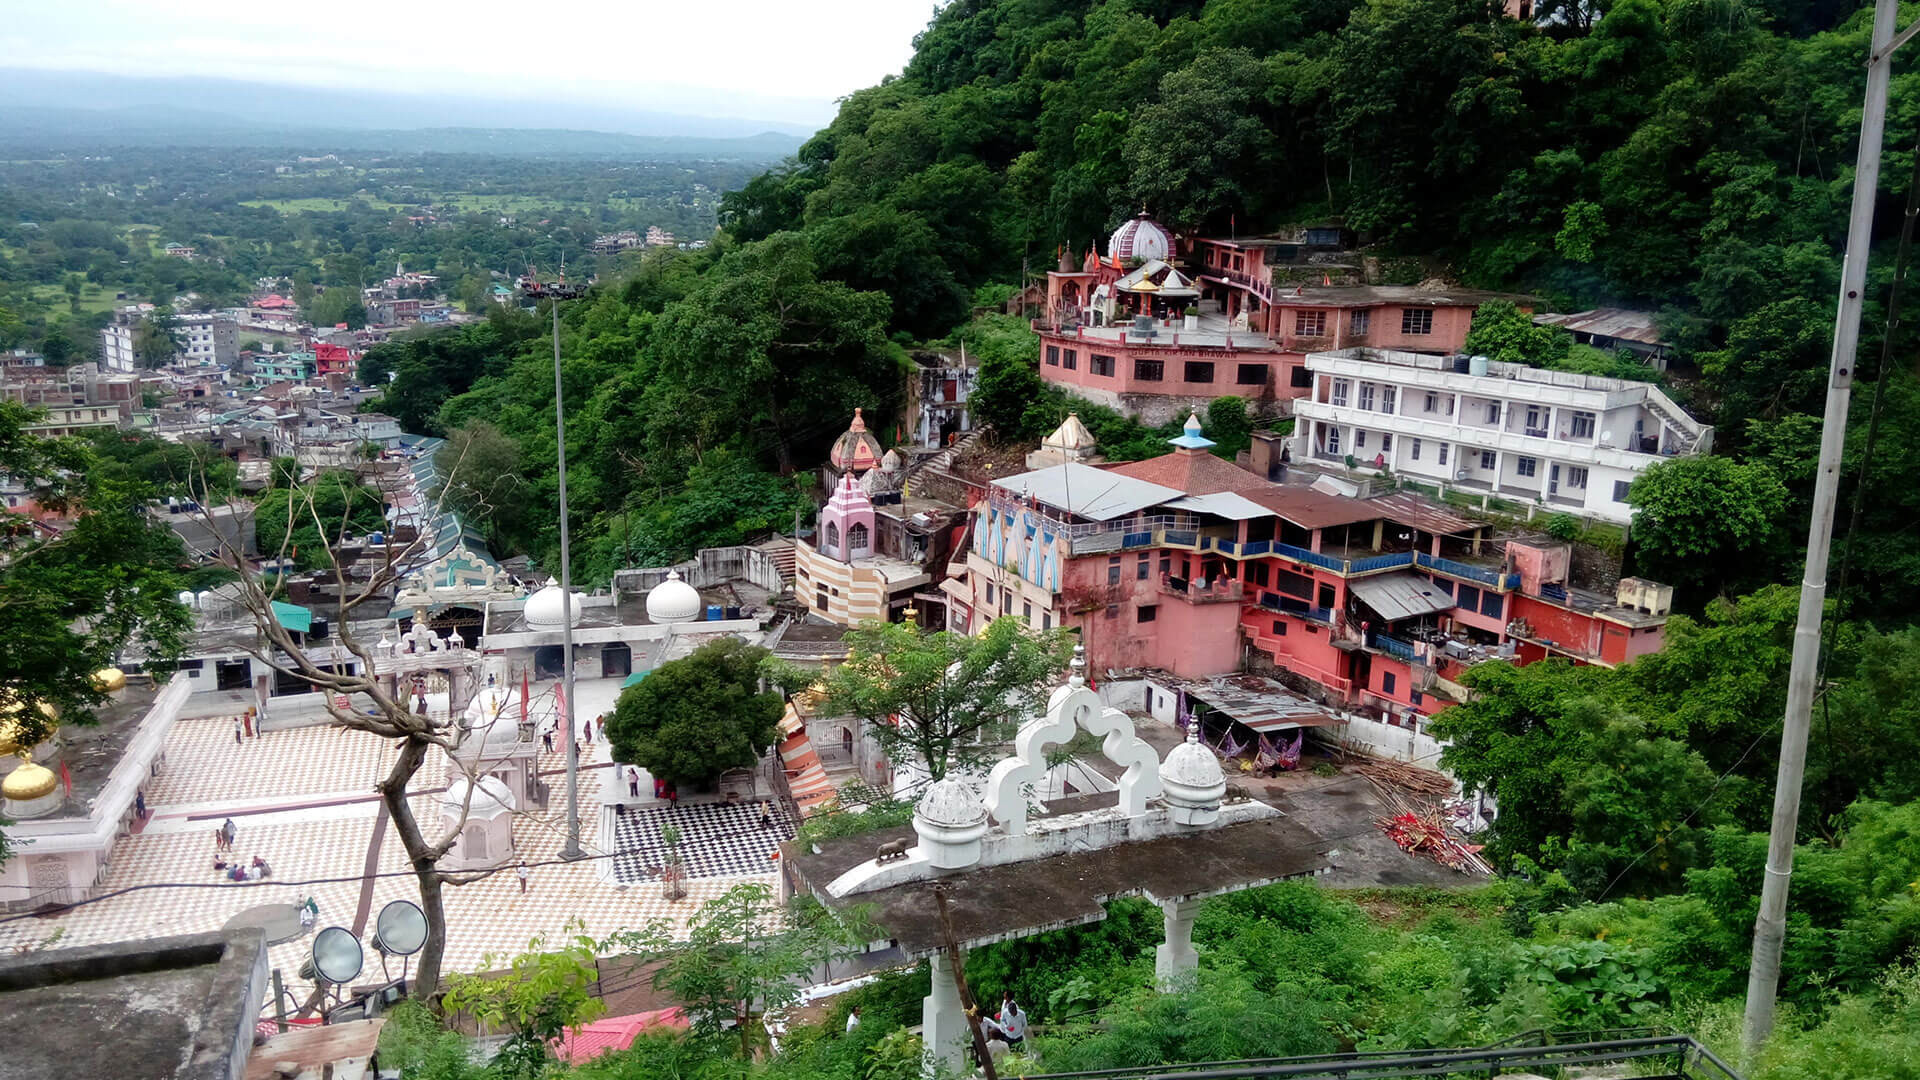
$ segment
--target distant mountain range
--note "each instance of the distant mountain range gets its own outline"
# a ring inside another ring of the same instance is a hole
[[[78,72],[0,69],[0,144],[61,149],[101,144],[145,145],[264,146],[311,149],[504,154],[618,154],[719,155],[776,158],[793,152],[812,130],[790,124],[621,109],[611,106],[405,94],[390,95],[200,78],[134,78]]]

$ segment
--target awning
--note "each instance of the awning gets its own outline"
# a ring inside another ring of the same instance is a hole
[[[1251,730],[1261,733],[1305,727],[1337,726],[1345,722],[1327,714],[1323,707],[1299,695],[1278,681],[1255,675],[1230,675],[1200,681],[1152,679],[1170,684],[1171,689],[1184,689],[1192,697]]]
[[[282,627],[290,631],[302,633],[310,632],[313,614],[308,608],[279,601],[272,601],[271,606],[276,619]]]
[[[1348,584],[1349,591],[1388,622],[1451,610],[1455,605],[1454,597],[1428,580],[1407,572],[1397,572],[1383,575],[1353,579]]]
[[[641,682],[650,674],[652,669],[648,669],[634,672],[627,677],[622,684],[622,689],[634,686]]]

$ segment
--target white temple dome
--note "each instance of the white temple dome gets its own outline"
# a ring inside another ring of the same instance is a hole
[[[465,776],[455,777],[441,797],[442,812],[448,816],[458,816],[464,811],[467,818],[485,820],[509,813],[515,809],[515,798],[506,783],[495,776],[486,775],[471,783]]]
[[[572,595],[570,612],[562,610],[567,607],[562,590],[556,581],[550,580],[547,586],[532,595],[525,604],[522,614],[529,627],[536,629],[557,629],[569,623],[566,617],[570,613],[570,625],[578,627],[583,615],[583,596],[578,593]]]
[[[683,580],[676,571],[670,571],[666,579],[647,593],[645,603],[648,619],[655,624],[675,623],[693,621],[699,617],[704,602],[698,591]]]
[[[1173,252],[1173,235],[1144,212],[1122,223],[1111,235],[1108,252],[1111,257],[1125,261],[1168,260]]]
[[[988,813],[983,802],[968,786],[948,776],[929,785],[916,804],[915,816],[931,824],[946,827],[965,827],[984,821]]]
[[[1158,770],[1165,798],[1177,823],[1185,825],[1204,825],[1216,820],[1226,787],[1225,777],[1220,764],[1213,752],[1198,741],[1199,725],[1194,720],[1187,739],[1167,753]]]

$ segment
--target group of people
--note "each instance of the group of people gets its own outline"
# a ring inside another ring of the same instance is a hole
[[[1009,1051],[1020,1051],[1024,1046],[1024,1039],[1027,1029],[1027,1017],[1009,991],[1003,993],[1003,998],[999,1012],[995,1015],[981,1018],[980,1023],[987,1040],[1003,1042]],[[859,1006],[855,1006],[849,1012],[845,1029],[849,1034],[858,1028],[861,1022]]]
[[[236,744],[241,745],[248,739],[259,737],[263,732],[259,724],[259,717],[254,707],[248,707],[244,713],[234,718],[234,726],[233,731]]]
[[[230,857],[237,834],[237,827],[232,819],[228,818],[216,829],[214,869],[224,877],[235,882],[261,879],[271,875],[270,865],[259,855],[252,856],[250,863],[243,864],[239,859]]]

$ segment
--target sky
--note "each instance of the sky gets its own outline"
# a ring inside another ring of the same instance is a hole
[[[518,0],[335,0],[305,4],[251,0],[66,0],[12,5],[0,27],[0,55],[7,65],[145,76],[197,76],[374,90],[587,101],[606,106],[818,125],[832,118],[834,99],[900,71],[935,8],[931,0],[569,0],[548,4]]]

